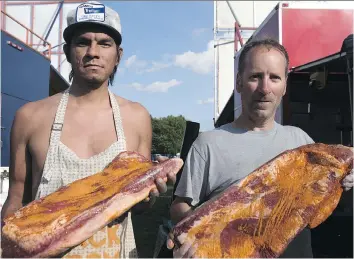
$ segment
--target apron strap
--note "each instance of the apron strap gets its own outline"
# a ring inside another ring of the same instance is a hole
[[[57,109],[54,122],[52,125],[50,139],[49,146],[44,166],[42,180],[41,178],[41,183],[47,183],[51,180],[53,170],[50,170],[51,168],[54,164],[56,157],[56,151],[58,147],[63,127],[64,118],[69,96],[70,86],[68,89],[64,91]]]
[[[113,93],[108,89],[110,100],[110,101],[112,108],[115,126],[118,142],[122,149],[125,150],[126,150],[126,141],[124,133],[122,121],[121,117],[120,110],[117,100]]]

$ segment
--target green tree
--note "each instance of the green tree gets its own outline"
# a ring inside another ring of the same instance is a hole
[[[152,126],[153,130],[152,143],[152,154],[174,154],[179,153],[181,148],[183,140],[186,123],[185,117],[181,116],[173,116],[171,115],[166,117],[160,118],[152,118]]]

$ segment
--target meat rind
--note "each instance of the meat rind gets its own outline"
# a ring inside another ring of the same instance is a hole
[[[154,163],[135,152],[121,152],[103,171],[76,181],[43,198],[36,200],[4,219],[2,231],[2,257],[47,257],[54,256],[67,250],[72,247],[77,245],[89,238],[96,232],[126,212],[136,204],[148,197],[150,191],[156,187],[154,180],[158,177],[162,177],[166,182],[168,173],[177,174],[184,162],[178,158],[173,158],[158,164]]]
[[[180,246],[183,240],[194,240],[198,247],[195,257],[220,258],[231,257],[236,258],[249,257],[279,257],[299,232],[309,225],[313,227],[324,221],[333,211],[337,205],[341,194],[341,180],[353,169],[353,149],[342,145],[327,145],[318,143],[304,146],[284,152],[256,170],[239,182],[231,186],[222,193],[198,207],[195,211],[185,218],[174,227],[173,232],[177,246]]]

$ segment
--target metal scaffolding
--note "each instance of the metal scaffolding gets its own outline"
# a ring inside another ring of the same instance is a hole
[[[1,17],[0,21],[1,25],[1,29],[5,32],[10,34],[23,43],[31,47],[51,60],[51,64],[57,69],[60,74],[65,73],[62,68],[66,61],[62,47],[64,40],[62,34],[66,24],[65,18],[68,11],[74,8],[86,0],[58,0],[56,1],[1,1]]]

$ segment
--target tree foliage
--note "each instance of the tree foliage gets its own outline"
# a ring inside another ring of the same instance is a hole
[[[152,118],[152,126],[153,130],[152,143],[152,154],[175,154],[179,152],[181,148],[183,141],[186,122],[185,118],[182,116],[173,116],[171,115],[166,117],[160,118]]]

